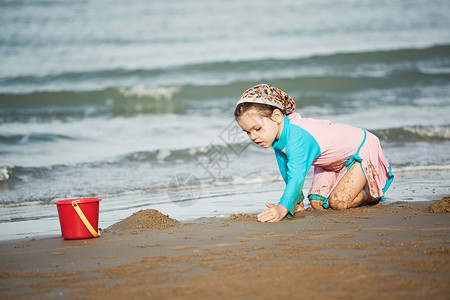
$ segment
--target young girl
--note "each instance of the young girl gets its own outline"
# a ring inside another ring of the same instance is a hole
[[[301,117],[299,113],[294,113],[295,103],[293,99],[284,92],[275,87],[265,84],[259,84],[244,92],[237,103],[234,114],[239,125],[248,135],[251,141],[264,148],[273,147],[280,171],[286,184],[284,192],[278,205],[266,203],[267,209],[258,215],[258,221],[265,222],[276,222],[282,220],[286,215],[293,217],[295,212],[303,210],[303,186],[306,175],[312,164],[314,168],[314,177],[308,196],[311,206],[315,209],[325,209],[329,207],[339,210],[370,204],[375,204],[384,199],[384,195],[393,179],[391,168],[384,155],[377,137],[364,129],[322,120]]]

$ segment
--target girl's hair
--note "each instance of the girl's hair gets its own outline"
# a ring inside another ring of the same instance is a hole
[[[286,111],[274,106],[266,104],[243,102],[245,103],[241,103],[235,108],[234,115],[236,120],[244,113],[249,110],[251,109],[255,109],[262,117],[266,117],[270,118],[272,115],[274,110],[278,109],[279,110],[284,114],[286,114]]]

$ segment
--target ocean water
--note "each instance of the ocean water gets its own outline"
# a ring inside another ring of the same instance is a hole
[[[101,197],[100,227],[105,228],[141,208],[154,208],[181,220],[226,215],[237,212],[256,212],[264,209],[264,202],[277,202],[284,188],[272,151],[252,146],[233,120],[234,104],[244,90],[258,83],[269,83],[283,89],[296,100],[298,112],[305,116],[363,127],[378,135],[396,177],[386,201],[434,200],[450,192],[450,5],[446,0],[426,1],[333,0],[297,1],[219,1],[189,0],[151,1],[137,0],[122,2],[103,0],[72,1],[0,0],[0,178],[0,239],[60,233],[55,203],[56,200],[86,197]]]

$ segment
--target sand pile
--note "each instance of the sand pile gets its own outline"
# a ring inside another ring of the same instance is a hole
[[[437,213],[450,212],[450,195],[444,197],[440,200],[434,203],[425,210],[428,212],[433,213]]]
[[[237,213],[239,214],[233,214],[225,221],[238,222],[242,222],[246,223],[257,222],[257,218],[258,217],[247,214]]]
[[[145,210],[141,210],[133,214],[129,217],[119,222],[112,225],[109,229],[118,231],[116,230],[139,229],[161,229],[173,227],[179,225],[178,221],[169,217],[168,215],[165,215],[158,211],[153,209],[147,209]]]

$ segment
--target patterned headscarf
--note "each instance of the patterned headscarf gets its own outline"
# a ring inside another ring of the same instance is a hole
[[[286,114],[290,114],[295,108],[295,101],[287,94],[283,91],[273,86],[266,84],[259,84],[245,91],[239,99],[236,105],[237,106],[242,103],[255,103],[266,104],[274,106],[281,109],[281,110],[285,110]]]

